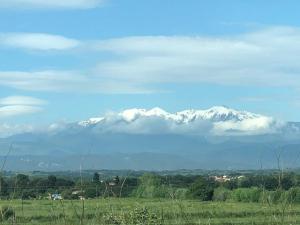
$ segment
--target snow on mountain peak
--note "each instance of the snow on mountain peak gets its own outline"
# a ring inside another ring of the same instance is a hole
[[[278,122],[271,117],[269,117],[244,111],[239,111],[223,106],[215,106],[206,110],[186,110],[174,113],[170,113],[158,107],[147,110],[145,109],[134,108],[125,110],[119,113],[115,113],[99,118],[92,118],[86,121],[79,122],[79,125],[86,127],[91,125],[95,125],[101,122],[110,129],[114,129],[117,127],[118,130],[130,130],[137,129],[137,132],[141,132],[151,130],[150,126],[157,127],[164,126],[163,123],[170,124],[164,129],[174,132],[177,130],[184,131],[182,130],[192,129],[196,132],[197,129],[204,130],[198,126],[203,123],[207,124],[211,124],[210,127],[213,127],[210,132],[217,134],[231,131],[252,132],[269,132]],[[116,124],[115,121],[125,121],[128,127],[120,127],[121,125]],[[155,118],[158,120],[148,120],[148,118]]]
[[[135,120],[142,116],[147,117],[153,116],[162,117],[166,117],[170,114],[160,108],[156,107],[149,110],[143,109],[138,109],[136,108],[124,110],[123,112],[119,113],[119,114],[125,121],[130,122]]]
[[[216,106],[206,110],[204,110],[202,111],[203,119],[207,119],[215,121],[229,121],[227,120],[242,121],[248,119],[253,119],[257,118],[264,117],[264,116],[257,114],[252,113],[245,111],[239,111],[222,106]]]
[[[91,118],[87,120],[83,121],[80,121],[78,124],[81,126],[86,127],[92,125],[94,125],[100,123],[103,119],[104,121],[104,117],[94,117],[96,118]]]
[[[172,120],[178,123],[189,123],[195,120],[208,120],[213,122],[230,121],[240,121],[252,119],[265,118],[269,118],[258,114],[251,113],[246,111],[239,111],[223,106],[215,106],[205,110],[193,110],[195,109],[186,110],[174,113],[170,113],[160,108],[156,107],[149,110],[137,108],[127,109],[117,114],[112,114],[118,116],[127,122],[132,122],[142,117],[157,117],[168,120]],[[105,119],[105,117],[101,117],[97,118],[91,118],[85,121],[79,122],[80,125],[84,126],[97,124],[98,123]]]

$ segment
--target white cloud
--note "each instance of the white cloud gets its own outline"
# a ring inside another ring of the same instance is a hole
[[[9,106],[4,106],[0,107],[0,118],[7,117],[19,116],[22,115],[22,116],[26,114],[30,114],[42,111],[42,108],[33,106],[19,105],[13,105]]]
[[[227,85],[278,86],[293,87],[300,88],[300,67],[299,63],[300,57],[300,29],[287,27],[274,27],[250,33],[228,37],[185,37],[175,36],[169,37],[165,36],[151,37],[131,37],[107,40],[99,42],[97,48],[101,51],[107,51],[113,53],[118,59],[107,62],[103,62],[98,65],[97,72],[113,79],[118,80],[129,80],[134,83],[139,84],[172,83],[209,83]]]
[[[0,138],[8,137],[12,135],[23,133],[30,132],[32,132],[36,129],[33,126],[29,125],[14,125],[3,123],[5,124],[0,124]]]
[[[221,135],[228,134],[226,135],[235,134],[257,134],[272,133],[277,130],[276,129],[278,125],[279,126],[273,118],[265,117],[261,117],[259,118],[255,118],[250,120],[238,121],[230,121],[220,122],[214,123],[214,127],[212,131],[212,132],[217,135]]]
[[[55,91],[115,93],[150,93],[160,91],[170,91],[163,85],[189,83],[197,84],[206,83],[235,86],[289,87],[300,90],[300,41],[300,29],[293,27],[272,27],[240,35],[212,37],[164,36],[151,36],[129,37],[89,42],[82,42],[81,49],[86,48],[87,51],[98,51],[98,54],[110,54],[106,59],[88,69],[80,71],[36,71],[32,72],[24,71],[0,71],[0,85],[26,90],[43,91]],[[34,49],[51,49],[46,42],[45,47],[37,45]],[[58,45],[57,49],[62,49],[64,45]]]
[[[0,8],[4,8],[23,9],[85,9],[94,8],[102,5],[106,1],[104,0],[0,0]]]
[[[90,74],[77,71],[43,71],[31,72],[9,71],[5,72],[0,70],[0,85],[2,85],[18,89],[26,90],[41,91],[70,92],[85,92],[108,93],[149,93],[152,91],[150,90],[143,89],[143,87],[129,81],[122,81],[116,82],[109,78]]]
[[[26,96],[9,96],[11,97],[1,98],[0,101],[0,119],[1,119],[9,117],[22,116],[27,114],[31,114],[35,113],[40,112],[43,110],[42,105],[46,104],[46,102],[40,99],[35,98]]]
[[[0,101],[0,105],[24,105],[28,106],[37,105],[43,105],[47,104],[47,102],[43,100],[36,98],[25,96],[8,96],[10,97],[1,98]]]
[[[8,47],[19,48],[31,50],[44,50],[42,51],[51,50],[65,50],[74,48],[79,46],[80,42],[76,40],[57,35],[46,34],[42,33],[11,33],[9,34],[0,34],[0,45]]]

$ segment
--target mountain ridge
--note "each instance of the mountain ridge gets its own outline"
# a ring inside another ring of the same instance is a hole
[[[110,113],[100,117],[94,117],[87,120],[73,123],[53,124],[43,131],[27,132],[5,138],[0,138],[0,155],[5,156],[10,145],[14,145],[8,161],[9,169],[51,170],[74,169],[83,160],[88,169],[149,169],[153,170],[178,169],[254,169],[260,166],[259,161],[261,160],[266,168],[277,168],[276,154],[281,154],[284,162],[289,166],[289,162],[299,158],[298,147],[300,150],[300,123],[294,122],[282,122],[270,117],[245,111],[240,111],[221,106],[203,110],[184,110],[173,114],[159,108],[148,109],[130,109],[115,113]],[[294,168],[298,164],[291,164]]]
[[[146,131],[150,132],[149,127],[156,123],[156,127],[165,126],[165,130],[171,133],[193,133],[191,132],[197,133],[201,130],[209,130],[210,134],[219,135],[231,134],[231,135],[240,133],[247,134],[268,133],[277,132],[277,129],[283,127],[285,123],[271,117],[244,111],[240,111],[221,106],[215,106],[206,110],[195,110],[193,109],[170,113],[160,108],[156,107],[148,110],[136,108],[127,109],[118,113],[111,113],[104,116],[91,118],[90,119],[78,122],[77,125],[84,127],[97,126],[107,126],[114,127],[116,132],[135,132],[137,133]],[[138,131],[134,131],[134,127],[139,129]],[[156,128],[153,132],[158,132]],[[112,132],[114,129],[108,129]]]
[[[246,119],[253,119],[262,117],[265,118],[272,118],[265,116],[245,111],[240,111],[223,106],[215,106],[205,110],[198,110],[192,109],[179,111],[174,113],[170,113],[158,107],[153,108],[148,110],[143,108],[136,108],[128,109],[124,110],[117,114],[118,115],[128,122],[132,122],[142,116],[147,117],[160,117],[173,120],[177,122],[183,122],[187,123],[192,121],[195,119],[210,120],[217,121],[232,120],[236,120],[240,121]],[[80,121],[79,124],[84,124],[84,122],[89,122],[93,124],[99,123],[105,119],[105,117],[95,117],[89,119],[85,121]]]

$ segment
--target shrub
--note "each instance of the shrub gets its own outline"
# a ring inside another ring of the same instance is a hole
[[[281,200],[285,200],[290,202],[293,203],[300,203],[300,188],[298,187],[292,187],[294,188],[290,188],[288,192],[287,190],[284,195],[282,193],[281,197]]]
[[[85,198],[95,198],[97,196],[97,192],[96,187],[87,187],[85,190],[84,194]]]
[[[274,191],[269,191],[265,192],[264,200],[265,199],[269,204],[276,204],[280,202],[282,198],[282,196],[284,192],[284,191],[279,189]]]
[[[139,185],[135,191],[134,190],[134,194],[136,197],[143,198],[163,198],[168,197],[170,196],[170,192],[169,188],[165,185],[162,184],[161,179],[161,178],[153,174],[144,174],[139,180]]]
[[[300,188],[298,187],[294,187],[287,191],[280,189],[278,189],[274,191],[264,191],[261,196],[261,200],[262,202],[266,202],[270,204],[276,204],[285,202],[286,203],[300,203]]]
[[[155,224],[156,225],[160,225],[162,224],[161,220],[156,214],[151,212],[146,208],[135,208],[135,209],[129,212],[125,213],[111,213],[104,215],[104,220],[105,224],[120,225],[129,225],[127,224],[136,225],[151,225]]]
[[[66,189],[68,190],[64,190],[62,193],[63,200],[64,199],[70,200],[74,199],[72,200],[76,199],[80,199],[79,198],[78,194],[74,194],[73,195],[72,190]]]
[[[220,187],[215,189],[214,188],[213,199],[215,201],[225,201],[230,197],[231,191],[226,188],[222,187]]]
[[[237,202],[259,202],[261,198],[262,190],[262,189],[255,187],[251,188],[239,188],[232,191],[231,199]]]
[[[153,213],[149,212],[147,208],[135,208],[130,214],[130,222],[129,220],[127,224],[134,224],[138,225],[143,224],[154,224],[158,225],[161,224],[157,215]]]
[[[188,189],[184,188],[179,188],[177,189],[176,189],[174,193],[174,197],[177,199],[185,199],[187,197]]]
[[[198,199],[202,201],[208,201],[212,200],[214,189],[215,184],[210,180],[203,177],[199,177],[191,186],[189,189],[188,194],[191,198],[194,198]]]
[[[0,210],[1,218],[2,222],[4,220],[8,220],[9,218],[13,218],[15,215],[15,211],[11,208],[13,207],[6,206],[2,206]]]

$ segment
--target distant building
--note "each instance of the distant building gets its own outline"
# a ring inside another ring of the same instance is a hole
[[[111,186],[116,186],[116,184],[113,180],[112,182],[109,182],[108,185]]]
[[[212,176],[211,178],[218,182],[222,182],[220,183],[226,182],[232,180],[232,178],[228,176],[224,175],[222,176]]]
[[[83,195],[85,192],[86,191],[80,190],[76,190],[72,192],[72,195]]]
[[[51,200],[62,200],[63,199],[61,195],[62,194],[51,194],[50,197]]]

